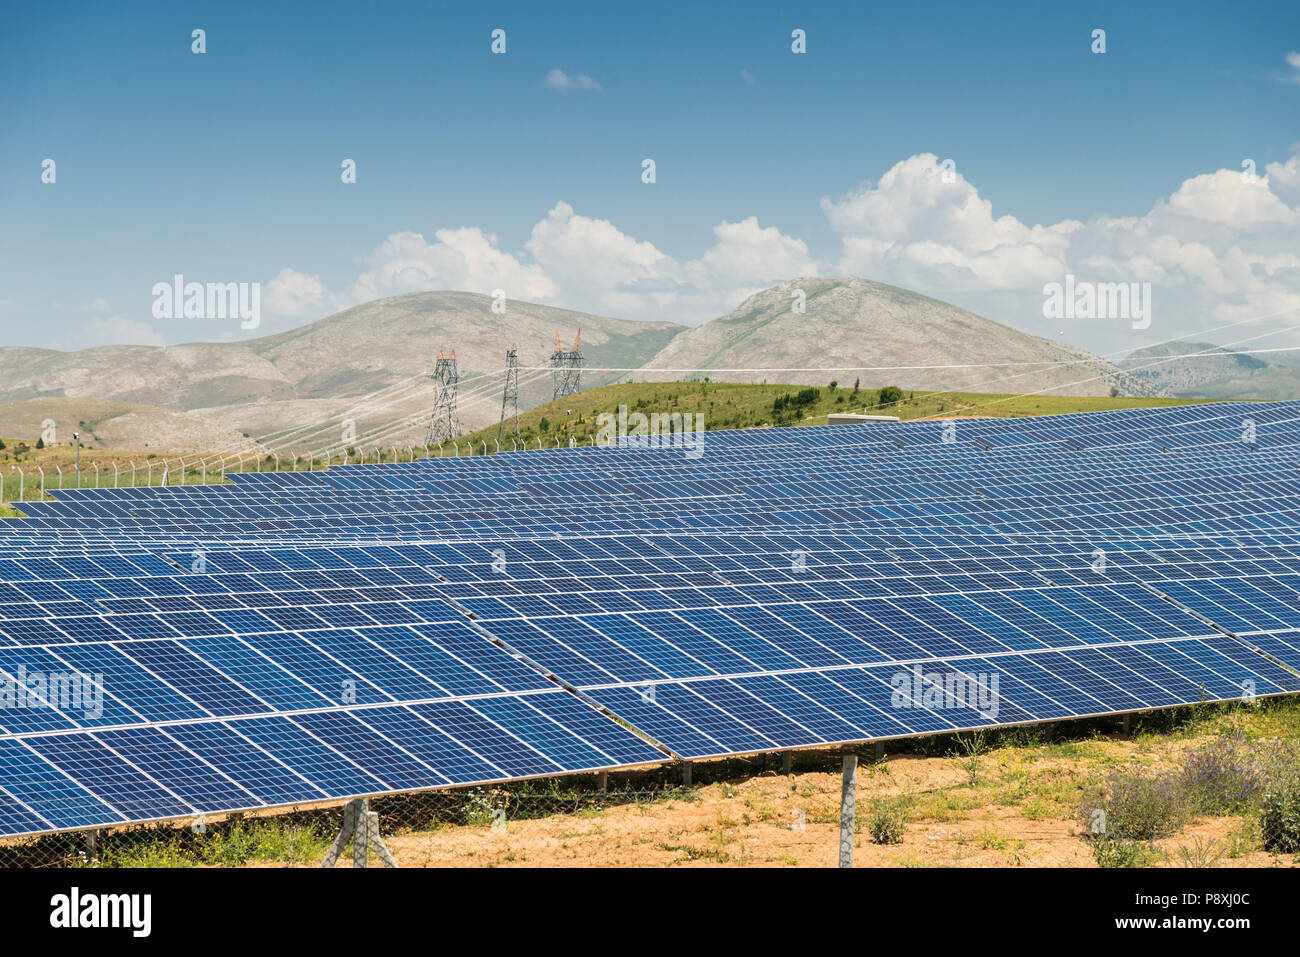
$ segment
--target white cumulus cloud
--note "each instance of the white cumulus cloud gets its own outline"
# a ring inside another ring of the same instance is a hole
[[[820,206],[839,243],[835,263],[819,262],[805,242],[751,216],[714,225],[712,243],[696,258],[678,259],[646,239],[630,235],[609,220],[585,215],[560,200],[536,222],[521,250],[502,250],[495,235],[475,226],[436,230],[432,243],[416,232],[393,232],[367,256],[366,269],[345,292],[332,292],[317,278],[285,268],[264,289],[267,311],[286,316],[308,315],[404,292],[428,290],[505,291],[507,296],[627,319],[662,319],[693,324],[727,313],[752,293],[793,278],[814,275],[861,276],[920,291],[1038,334],[1056,335],[1042,317],[1043,287],[1070,274],[1083,281],[1152,283],[1154,299],[1151,336],[1174,339],[1214,325],[1300,309],[1300,154],[1264,165],[1262,175],[1244,177],[1241,170],[1218,170],[1189,177],[1141,215],[1031,224],[995,211],[993,202],[961,174],[926,152],[899,161],[879,178],[837,199],[823,198]],[[1134,346],[1123,323],[1075,327],[1071,341],[1096,349]],[[1300,312],[1285,319],[1300,329]]]
[[[555,296],[556,288],[537,265],[521,263],[516,257],[499,249],[496,236],[472,227],[436,230],[434,243],[428,243],[421,233],[402,232],[391,235],[368,256],[369,270],[358,277],[353,285],[350,296],[352,302],[363,302],[390,295],[432,289],[461,290],[489,294],[498,288],[506,289],[509,296],[532,300],[545,300]]]
[[[1069,237],[1081,224],[1069,220],[1051,227],[1027,226],[1011,216],[994,217],[991,204],[956,170],[943,168],[936,155],[925,153],[897,163],[874,185],[868,184],[836,201],[824,196],[820,204],[832,228],[844,237],[840,273],[896,281],[903,285],[924,283],[937,291],[986,290],[1011,290],[1048,281],[1060,272]]]
[[[278,316],[322,318],[322,309],[332,305],[332,300],[319,277],[302,273],[286,267],[263,287],[262,308],[267,312]]]
[[[723,222],[714,227],[715,243],[699,259],[686,264],[686,273],[696,291],[714,304],[715,314],[729,311],[750,295],[791,278],[817,275],[822,268],[810,255],[806,242],[784,235],[775,226],[761,227],[755,215],[735,223]]]
[[[919,154],[896,164],[879,179],[837,200],[822,198],[822,209],[843,242],[837,271],[888,282],[946,299],[1039,334],[1054,332],[1041,323],[1042,286],[1073,273],[1080,281],[1153,283],[1153,327],[1162,339],[1248,318],[1270,316],[1300,307],[1300,208],[1300,156],[1265,166],[1265,175],[1249,177],[1239,170],[1221,170],[1190,177],[1140,216],[1028,225],[1009,215],[995,216],[992,203],[958,172],[944,169],[933,154]],[[1076,329],[1089,347],[1104,348],[1125,342],[1123,324]],[[1291,313],[1290,325],[1300,324],[1300,314]]]

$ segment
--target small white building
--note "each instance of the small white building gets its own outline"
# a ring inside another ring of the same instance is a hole
[[[900,417],[884,415],[872,415],[849,413],[829,413],[828,418],[828,425],[841,425],[868,424],[878,422],[898,422]]]

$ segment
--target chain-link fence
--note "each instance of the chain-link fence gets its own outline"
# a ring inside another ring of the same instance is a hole
[[[374,849],[368,863],[378,865],[390,849],[399,866],[511,861],[478,851],[514,844],[529,862],[556,862],[535,852],[586,835],[601,833],[602,863],[672,863],[640,852],[644,847],[679,850],[684,861],[718,851],[709,840],[746,841],[760,848],[792,830],[829,855],[839,820],[839,775],[845,750],[862,754],[855,820],[860,863],[1036,863],[1031,851],[1015,849],[1020,831],[1045,831],[1072,853],[1053,862],[1118,867],[1189,866],[1300,866],[1300,706],[1280,700],[1257,708],[1217,706],[1149,714],[1117,728],[1113,718],[890,742],[881,747],[818,749],[698,762],[603,775],[583,774],[489,786],[386,796],[346,805],[339,802],[17,839],[0,843],[0,867],[318,865],[335,851],[339,865],[353,864],[356,833]],[[999,859],[942,856],[941,839],[964,847],[1011,845]],[[758,859],[811,864],[816,855],[790,854],[787,846]],[[742,864],[751,858],[718,852],[717,861]]]
[[[62,867],[241,866],[260,863],[279,865],[319,864],[327,855],[341,828],[348,824],[349,803],[325,802],[256,812],[215,815],[85,831],[55,833],[0,842],[0,867]],[[692,799],[696,792],[671,780],[680,771],[663,770],[618,776],[581,775],[501,785],[392,795],[365,800],[365,809],[377,816],[378,834],[386,838],[433,833],[450,828],[503,828],[507,822],[589,813],[626,805]],[[350,842],[346,860],[353,859]]]

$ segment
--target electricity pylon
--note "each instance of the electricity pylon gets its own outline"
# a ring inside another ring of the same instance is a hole
[[[516,446],[522,445],[519,422],[518,369],[517,348],[512,348],[507,351],[507,366],[502,408],[497,440],[498,446],[503,436],[508,407],[512,407],[514,423],[513,436]]]
[[[550,357],[554,381],[553,401],[581,390],[581,371],[583,360],[581,344],[581,332],[579,328],[572,350],[564,350],[558,330],[556,332],[555,350]]]
[[[460,427],[457,409],[458,370],[455,349],[448,356],[440,349],[436,359],[434,371],[432,375],[437,387],[434,407],[426,435],[426,446],[436,445],[449,440],[460,434]]]

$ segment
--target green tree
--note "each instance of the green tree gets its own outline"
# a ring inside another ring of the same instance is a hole
[[[878,404],[883,407],[890,406],[903,400],[903,392],[897,386],[885,386],[879,391]]]

